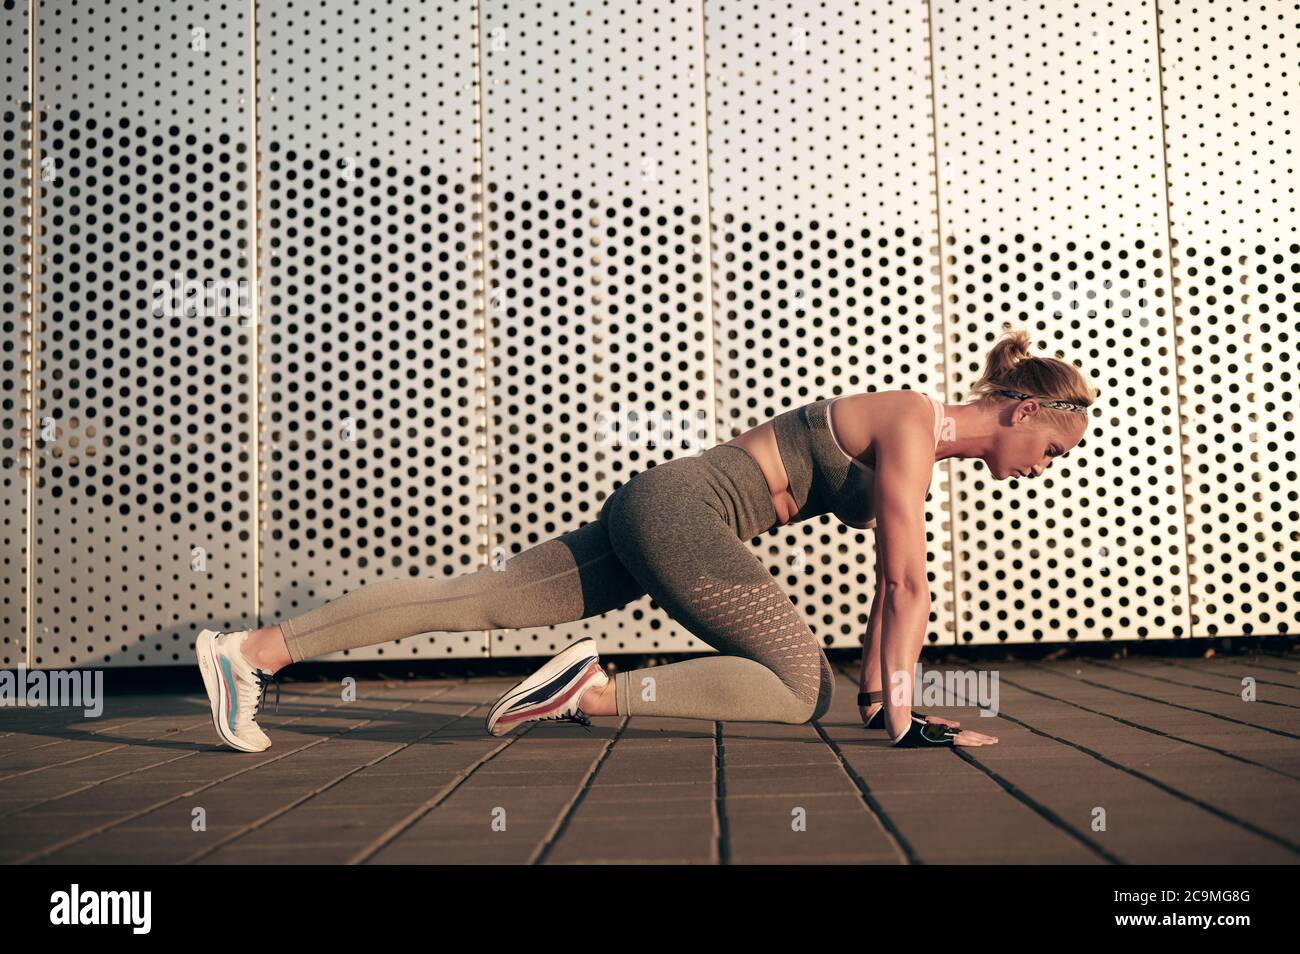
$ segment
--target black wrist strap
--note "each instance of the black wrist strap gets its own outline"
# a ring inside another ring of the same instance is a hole
[[[955,746],[955,739],[960,730],[913,720],[902,737],[893,743],[894,747],[905,748],[947,746]]]

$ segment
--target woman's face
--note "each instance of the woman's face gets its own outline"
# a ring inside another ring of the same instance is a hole
[[[1038,407],[1036,401],[1023,401],[1018,408],[1013,407],[998,430],[993,453],[985,460],[996,479],[1010,479],[1020,477],[1033,479],[1041,475],[1056,459],[1065,455],[1080,441],[1086,429],[1087,415],[1071,415],[1078,418],[1078,423],[1070,434],[1043,423],[1042,415],[1031,412]]]

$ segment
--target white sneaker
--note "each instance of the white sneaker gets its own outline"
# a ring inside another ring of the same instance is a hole
[[[487,731],[494,736],[500,736],[527,722],[547,720],[573,721],[589,728],[590,721],[578,706],[586,690],[593,686],[601,689],[608,684],[609,678],[600,665],[595,640],[588,637],[574,643],[553,657],[533,674],[504,693],[492,706],[486,720]]]
[[[273,675],[248,664],[239,648],[248,634],[247,630],[224,633],[205,629],[196,638],[195,649],[197,660],[210,701],[214,725],[221,741],[235,749],[247,752],[261,752],[271,745],[270,739],[256,723],[256,716],[264,698],[266,686],[274,680]],[[277,707],[279,699],[279,684],[277,680]]]

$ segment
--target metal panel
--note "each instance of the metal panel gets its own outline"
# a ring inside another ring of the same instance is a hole
[[[992,482],[979,462],[956,462],[954,523],[960,639],[974,643],[1188,636],[1187,577],[1176,377],[1154,8],[1136,1],[1002,6],[942,0],[932,4],[944,292],[950,354],[950,393],[960,402],[981,368],[1003,320],[1031,329],[1036,348],[1078,362],[1102,393],[1082,443],[1037,482]]]
[[[485,564],[484,380],[476,139],[475,9],[466,2],[443,8],[385,7],[383,16],[360,16],[352,3],[330,2],[301,6],[262,3],[258,9],[259,282],[261,353],[263,617],[269,621],[294,615],[378,579],[461,575]],[[484,655],[485,632],[434,633],[328,655],[328,660]]]
[[[248,4],[214,3],[186,16],[144,16],[134,4],[42,3],[37,7],[37,93],[41,174],[36,190],[39,236],[36,404],[35,599],[33,665],[42,667],[192,663],[192,637],[201,625],[246,621],[253,611],[253,418],[250,328],[240,326],[237,293],[248,279],[251,213]],[[164,289],[176,274],[212,295],[173,302]]]
[[[699,7],[637,3],[602,11],[598,30],[568,9],[533,3],[486,2],[481,26],[490,375],[488,386],[492,544],[505,557],[594,520],[607,495],[641,469],[694,450],[651,440],[662,428],[626,428],[613,423],[667,418],[704,432],[702,447],[716,442],[713,378],[714,331],[709,306],[708,222]],[[582,634],[597,636],[603,652],[709,649],[644,597],[612,612],[564,625],[492,633],[492,655],[549,654]]]
[[[1289,633],[1300,621],[1296,437],[1296,233],[1293,83],[1297,20],[1261,0],[1227,9],[1123,2],[997,8],[961,0],[916,4],[633,4],[591,26],[566,8],[505,2],[391,9],[368,19],[334,0],[322,8],[260,3],[212,3],[178,17],[123,4],[40,3],[36,11],[37,181],[28,179],[27,7],[5,7],[9,104],[0,121],[7,166],[0,339],[0,656],[6,666],[190,664],[193,633],[284,618],[380,578],[461,575],[592,521],[608,494],[640,470],[714,444],[796,405],[845,392],[913,388],[959,404],[1004,321],[1031,328],[1038,348],[1079,362],[1103,393],[1082,445],[1038,484],[991,483],[979,461],[940,463],[926,511],[933,606],[927,641],[980,642]],[[874,539],[825,516],[769,532],[754,547],[827,646],[859,646],[874,593]],[[588,633],[609,653],[708,650],[646,598],[598,618],[522,631],[437,633],[340,654],[354,659],[544,654]],[[176,275],[211,291],[249,292],[249,315],[237,297],[174,307],[156,293]],[[36,423],[35,506],[28,515],[27,421]],[[40,243],[31,271],[25,214],[34,199]],[[31,660],[26,659],[27,563],[34,562]],[[667,414],[677,442],[647,424]],[[32,350],[37,392],[24,392]]]
[[[911,388],[946,401],[939,300],[928,30],[924,4],[862,5],[845,1],[798,6],[772,2],[744,5],[706,4],[710,182],[714,231],[719,402],[723,441],[787,409],[837,394]],[[767,533],[759,553],[777,572],[814,632],[828,646],[857,646],[865,637],[875,585],[874,533],[858,531],[827,514]],[[948,537],[949,464],[937,465],[927,505],[927,550],[933,599],[927,641],[952,642],[951,564]]]
[[[26,1],[0,8],[0,19],[7,42],[7,55],[0,60],[5,107],[0,117],[0,132],[4,174],[0,181],[0,263],[0,284],[0,667],[11,668],[27,662],[27,571],[29,448],[28,418],[30,410],[29,376],[31,308],[30,200],[32,186],[29,63],[30,56],[29,25],[31,11]]]
[[[1159,3],[1161,51],[1179,365],[1193,636],[1222,636],[1295,633],[1300,629],[1300,525],[1297,424],[1298,316],[1300,309],[1297,179],[1296,79],[1300,26],[1294,5],[1255,1],[1208,8]]]

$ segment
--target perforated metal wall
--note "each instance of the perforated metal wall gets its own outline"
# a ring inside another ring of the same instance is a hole
[[[970,2],[630,5],[589,14],[543,3],[326,4],[212,3],[197,8],[63,3],[6,4],[4,147],[0,415],[0,615],[5,665],[187,664],[198,627],[276,621],[378,579],[461,575],[591,521],[610,492],[644,468],[725,440],[788,408],[845,392],[910,388],[960,404],[1004,321],[1030,328],[1038,348],[1078,361],[1103,393],[1082,444],[1038,482],[992,482],[978,461],[940,463],[926,507],[934,643],[1293,633],[1300,618],[1296,516],[1296,240],[1293,9],[1266,2],[1224,7],[1101,2],[993,7]],[[752,545],[826,646],[859,645],[874,594],[874,538],[825,516],[769,532]],[[531,630],[431,634],[348,653],[355,658],[544,654],[587,632],[609,653],[707,649],[645,598],[599,618]],[[207,299],[167,301],[159,285],[198,282]],[[33,276],[27,268],[28,203],[39,235]],[[683,446],[654,426],[665,415],[693,440]],[[35,402],[23,398],[33,335]],[[35,177],[26,142],[35,119]]]
[[[939,298],[927,17],[924,4],[859,5],[847,0],[802,6],[706,4],[709,152],[714,242],[719,399],[723,441],[792,407],[844,393],[913,388],[944,401],[943,333]],[[867,629],[875,585],[875,533],[853,529],[829,514],[771,531],[760,552],[825,646],[860,646]],[[948,465],[937,465],[925,511],[932,607],[927,641],[951,640],[952,611]]]
[[[36,11],[37,201],[34,603],[30,664],[43,667],[191,663],[195,622],[206,617],[243,621],[255,610],[254,372],[251,329],[241,325],[226,290],[249,280],[252,219],[249,5],[217,2],[182,16],[129,4],[39,3]],[[206,294],[188,295],[187,282],[199,282]]]
[[[549,4],[484,3],[481,33],[489,372],[487,388],[491,542],[508,556],[595,518],[608,494],[639,470],[691,451],[652,440],[658,429],[619,426],[622,422],[685,419],[704,432],[705,446],[716,442],[714,327],[711,314],[707,176],[700,10],[687,5],[633,4],[602,10],[600,27]],[[492,654],[550,653],[583,632],[599,636],[604,652],[707,648],[646,598],[612,613],[553,628],[493,632]]]
[[[1161,57],[1167,137],[1170,240],[1173,268],[1190,584],[1190,624],[1196,635],[1295,633],[1300,617],[1300,523],[1297,410],[1300,406],[1300,211],[1297,203],[1300,12],[1293,3],[1250,2],[1209,8],[1185,3],[1161,4]]]
[[[460,575],[484,564],[488,521],[482,264],[477,167],[475,12],[469,3],[440,6],[382,4],[383,14],[329,0],[308,6],[262,3],[258,9],[259,288],[263,618],[274,622],[378,579]],[[428,635],[347,652],[353,658],[483,655],[485,632]]]
[[[31,238],[31,111],[29,10],[26,1],[6,3],[0,11],[3,41],[0,54],[5,107],[0,115],[0,155],[4,164],[0,185],[0,350],[0,667],[12,668],[27,661],[27,581],[29,418]]]
[[[1179,417],[1170,282],[1154,8],[1147,2],[1022,5],[1004,14],[970,3],[941,4],[935,9],[934,35],[939,193],[944,237],[943,276],[950,342],[952,395],[960,402],[979,373],[1000,321],[1010,319],[1031,329],[1036,347],[1080,361],[1102,394],[1081,444],[1037,481],[990,481],[985,468],[955,466],[958,634],[971,642],[1189,636]]]

